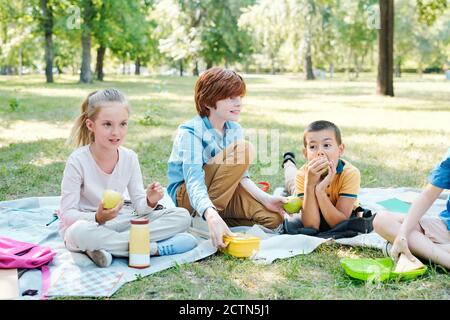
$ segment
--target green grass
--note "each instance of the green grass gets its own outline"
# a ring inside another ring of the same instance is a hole
[[[266,131],[278,134],[279,140],[270,141],[266,157],[272,158],[272,164],[265,162],[264,151],[249,172],[255,181],[268,180],[272,186],[281,186],[284,178],[280,169],[281,154],[287,150],[294,150],[300,160],[303,128],[313,120],[326,119],[334,122],[341,128],[346,150],[344,157],[361,170],[363,187],[424,187],[429,172],[441,158],[449,146],[450,128],[450,83],[437,76],[417,77],[408,74],[395,82],[396,98],[375,96],[375,75],[365,74],[357,81],[348,81],[342,74],[332,80],[302,81],[299,76],[247,76],[248,91],[240,124],[250,133]],[[0,201],[30,196],[58,195],[65,160],[72,150],[65,142],[82,100],[92,90],[107,87],[117,87],[129,97],[133,112],[125,146],[137,151],[146,184],[155,179],[166,185],[166,163],[171,151],[172,137],[178,125],[195,115],[193,96],[195,78],[111,76],[108,81],[91,85],[76,84],[76,77],[67,76],[57,77],[55,84],[44,84],[42,76],[7,77],[2,75],[0,82]],[[111,299],[414,299],[450,299],[450,278],[446,271],[432,266],[426,276],[414,281],[383,284],[363,283],[351,280],[343,273],[338,260],[343,257],[381,257],[380,251],[333,245],[320,247],[311,254],[274,262],[270,265],[264,266],[218,254],[198,262],[174,267],[124,285]],[[263,172],[272,166],[269,176]]]

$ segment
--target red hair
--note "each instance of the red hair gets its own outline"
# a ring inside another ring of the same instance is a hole
[[[242,77],[234,71],[217,67],[209,69],[202,73],[196,83],[195,90],[195,102],[197,111],[200,116],[209,116],[210,112],[207,107],[216,108],[217,101],[232,97],[240,96],[244,96],[246,92],[246,86]]]

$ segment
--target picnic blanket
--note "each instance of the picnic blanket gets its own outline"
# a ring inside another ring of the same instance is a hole
[[[413,201],[418,197],[421,192],[421,189],[405,188],[361,188],[358,197],[361,206],[370,210],[375,213],[385,210],[400,214],[406,214]],[[386,240],[384,239],[374,231],[367,234],[363,234],[350,238],[345,238],[333,240],[335,242],[343,245],[367,247],[382,250],[386,243]],[[446,200],[448,196],[448,193],[443,193],[433,204],[426,214],[437,216],[446,208]],[[274,194],[281,195],[284,189],[280,187],[275,189]]]
[[[59,197],[37,197],[33,198],[26,198],[10,201],[0,202],[0,235],[22,241],[29,242],[51,247],[57,254],[49,265],[51,276],[51,284],[47,297],[66,296],[84,296],[109,297],[125,283],[171,267],[177,264],[182,264],[200,260],[215,253],[217,249],[211,245],[211,241],[198,237],[199,241],[198,246],[191,251],[181,254],[157,257],[151,257],[151,267],[143,269],[128,268],[128,259],[122,258],[114,258],[111,266],[105,269],[97,267],[85,254],[68,251],[58,233],[58,221],[46,226],[52,219],[54,211],[59,207]],[[36,299],[43,298],[40,294],[42,273],[38,270],[30,270],[23,273],[19,280],[19,295],[28,290],[38,290],[38,296],[20,296],[19,299]],[[167,193],[160,203],[168,207],[175,206]]]
[[[186,253],[172,256],[151,257],[151,267],[144,269],[136,269],[128,267],[128,259],[114,258],[112,265],[106,269],[98,268],[85,254],[71,252],[66,249],[57,231],[57,223],[46,225],[52,218],[53,212],[59,207],[59,197],[36,197],[0,202],[0,235],[23,241],[35,243],[53,248],[58,253],[49,265],[51,273],[51,284],[48,297],[63,296],[98,296],[109,297],[125,283],[136,279],[171,267],[175,265],[197,261],[213,254],[217,251],[207,237],[208,231],[206,222],[197,216],[193,221],[191,232],[198,236],[199,244],[196,248]],[[275,233],[261,226],[256,225],[252,227],[234,227],[231,231],[248,233],[258,236],[262,239],[260,251],[251,258],[256,263],[269,264],[278,259],[284,259],[298,255],[311,253],[320,245],[331,240],[303,235],[289,235]],[[419,194],[420,190],[405,188],[366,188],[361,190],[359,197],[361,205],[376,212],[387,207],[401,211]],[[338,244],[368,247],[381,249],[386,242],[377,234],[374,232],[353,237],[335,240]],[[37,270],[31,270],[24,273],[19,279],[19,293],[29,289],[40,290],[41,286],[41,273]],[[435,202],[428,214],[436,215],[444,209],[446,202],[444,196]],[[175,206],[167,193],[161,202],[167,207]],[[37,296],[22,296],[21,299],[35,299],[41,297]],[[273,194],[280,194],[283,188],[277,188]],[[398,201],[402,202],[400,207]]]
[[[262,239],[260,250],[250,259],[257,263],[265,264],[269,264],[278,259],[283,259],[295,256],[301,254],[308,254],[315,250],[318,246],[324,243],[338,243],[342,245],[357,246],[378,249],[383,249],[387,241],[374,231],[368,234],[363,234],[350,238],[343,238],[335,240],[329,239],[325,239],[304,235],[290,235],[273,232],[259,225],[255,225],[252,227],[235,227],[230,229],[234,232],[240,232],[260,237]],[[370,210],[374,213],[384,210],[388,210],[402,214],[406,214],[405,208],[409,208],[412,202],[420,194],[421,190],[409,188],[362,188],[358,196],[361,206]],[[437,215],[445,209],[447,195],[444,194],[433,204],[427,214],[433,215]],[[195,217],[193,221],[193,227],[200,234],[207,234],[207,226],[204,220],[199,217]],[[283,188],[279,187],[274,190],[273,195],[283,195]]]

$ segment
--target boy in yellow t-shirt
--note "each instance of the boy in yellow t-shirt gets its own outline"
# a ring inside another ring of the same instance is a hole
[[[295,179],[295,194],[302,198],[303,204],[301,212],[285,219],[284,226],[287,233],[298,233],[299,228],[312,230],[316,232],[324,232],[334,228],[338,224],[350,218],[354,210],[359,207],[357,197],[360,187],[360,171],[346,160],[341,159],[345,148],[342,142],[340,130],[336,125],[328,121],[314,121],[305,129],[303,138],[304,146],[303,153],[307,161],[297,172]],[[287,172],[293,172],[294,160],[290,152],[283,165],[286,176],[286,185],[293,185],[293,175],[289,178]]]

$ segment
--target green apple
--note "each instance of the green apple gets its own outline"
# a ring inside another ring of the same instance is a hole
[[[302,201],[299,197],[292,195],[294,196],[291,196],[287,197],[288,202],[283,205],[283,209],[288,213],[291,214],[298,213],[302,207]]]
[[[103,207],[106,209],[110,209],[116,207],[122,199],[122,195],[118,192],[110,189],[103,191],[102,201],[103,199]]]
[[[329,170],[328,166],[323,173],[321,175],[321,179],[324,179],[328,174]]]

